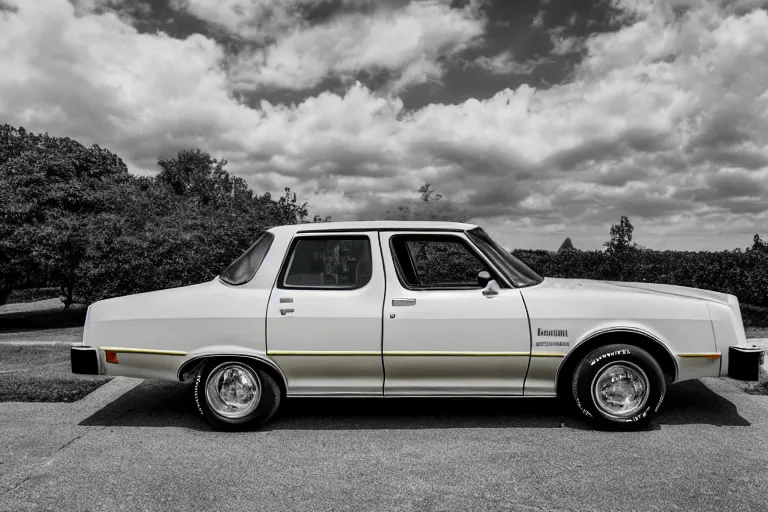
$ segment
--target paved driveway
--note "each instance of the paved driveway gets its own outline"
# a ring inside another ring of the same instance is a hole
[[[726,380],[692,381],[671,387],[663,413],[652,430],[635,433],[604,433],[588,430],[583,423],[552,410],[554,402],[536,399],[463,401],[407,400],[346,400],[290,401],[279,419],[266,431],[230,434],[213,432],[193,413],[185,385],[117,378],[76,404],[0,403],[0,510],[294,510],[298,511],[437,510],[713,510],[768,511],[768,397],[746,395]]]

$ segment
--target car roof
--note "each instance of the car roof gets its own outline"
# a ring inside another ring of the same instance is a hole
[[[477,228],[474,224],[440,221],[408,221],[385,220],[381,221],[357,221],[335,222],[318,222],[290,225],[277,226],[269,230],[295,233],[310,232],[368,231],[381,231],[396,230],[400,231],[411,230],[419,231],[428,230],[457,231],[465,231]]]

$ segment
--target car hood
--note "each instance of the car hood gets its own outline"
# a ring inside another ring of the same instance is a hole
[[[620,291],[630,290],[640,294],[656,294],[669,295],[718,303],[730,306],[729,294],[694,288],[672,285],[649,283],[606,281],[583,279],[573,279],[551,278],[547,277],[538,286],[550,288],[579,289],[601,291],[615,290]]]

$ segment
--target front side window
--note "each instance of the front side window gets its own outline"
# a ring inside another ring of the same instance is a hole
[[[371,245],[368,236],[321,236],[297,238],[292,244],[290,255],[279,279],[279,287],[286,288],[356,289],[365,286],[371,279],[372,266]]]
[[[219,278],[225,283],[235,286],[244,284],[252,280],[262,263],[274,239],[274,235],[266,231],[240,256],[222,272]]]
[[[494,274],[462,238],[450,235],[425,235],[396,235],[391,238],[391,247],[401,283],[407,288],[422,289],[448,289],[481,288],[478,282],[478,273],[485,270]]]

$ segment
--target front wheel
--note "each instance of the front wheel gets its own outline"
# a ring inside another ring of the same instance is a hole
[[[573,396],[577,407],[583,417],[596,427],[615,430],[640,429],[646,427],[661,406],[666,392],[666,382],[660,366],[650,354],[636,346],[619,344],[615,344],[597,348],[588,354],[580,363],[575,370],[572,383]]]
[[[281,401],[281,390],[272,376],[259,368],[240,361],[232,360],[230,361],[207,361],[201,368],[195,378],[194,389],[194,399],[198,411],[207,421],[219,430],[239,430],[245,428],[257,428],[268,422],[277,410]]]

